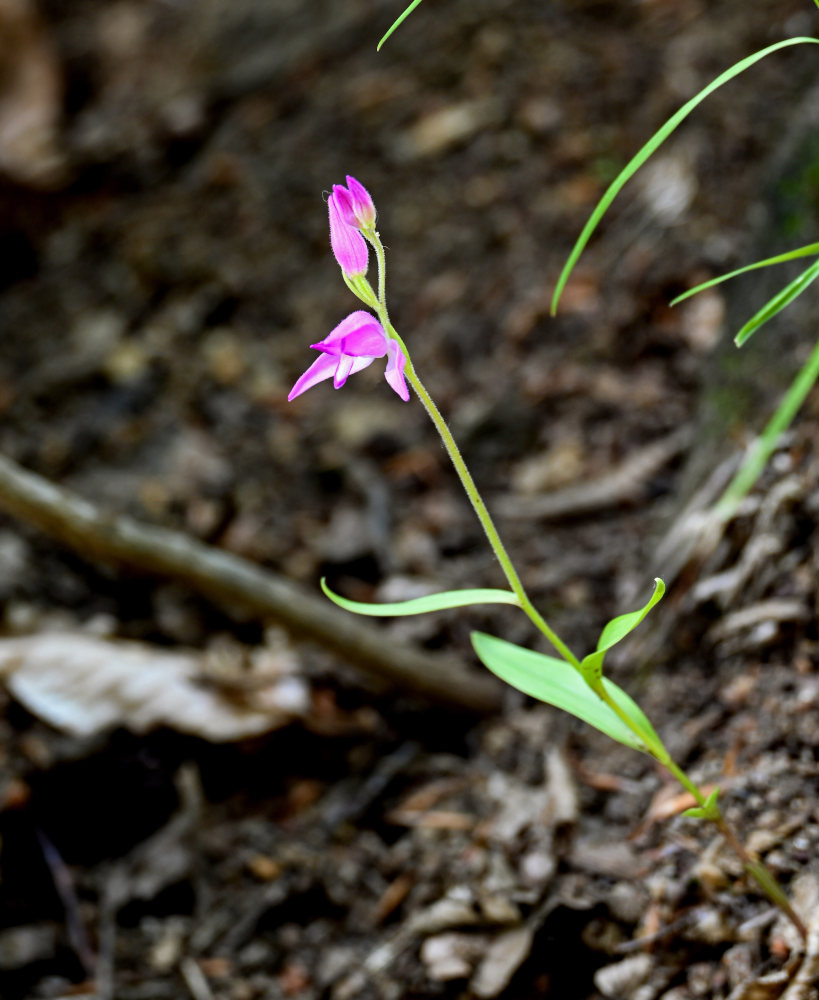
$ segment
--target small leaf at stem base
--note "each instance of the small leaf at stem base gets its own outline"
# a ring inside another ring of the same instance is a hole
[[[707,797],[703,805],[690,808],[684,811],[681,815],[686,817],[693,818],[704,819],[715,823],[719,818],[720,813],[717,800],[719,795],[720,789],[716,786]]]

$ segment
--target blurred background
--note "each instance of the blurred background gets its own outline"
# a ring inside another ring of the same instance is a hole
[[[810,45],[775,56],[708,100],[618,199],[569,283],[557,319],[547,316],[554,283],[574,239],[609,181],[671,112],[738,58],[784,37],[814,31],[817,11],[804,0],[704,3],[699,0],[426,0],[377,54],[375,45],[401,8],[380,0],[0,0],[0,453],[112,512],[180,531],[315,590],[322,574],[351,598],[369,600],[502,582],[420,405],[399,402],[374,366],[336,393],[327,382],[288,405],[287,392],[315,355],[308,349],[356,306],[329,251],[325,194],[352,173],[372,192],[387,249],[390,314],[499,518],[526,583],[554,625],[579,648],[653,576],[651,541],[677,502],[685,457],[714,348],[730,334],[723,317],[751,313],[764,289],[746,285],[738,303],[715,293],[672,311],[667,302],[695,282],[801,242],[764,199],[817,65]],[[656,797],[659,778],[647,764],[519,698],[483,729],[399,691],[372,691],[349,664],[173,582],[110,569],[5,514],[0,521],[0,589],[6,640],[52,634],[139,641],[140,656],[191,655],[196,664],[158,665],[156,701],[164,699],[162,670],[201,671],[223,700],[202,709],[180,688],[186,723],[161,708],[153,725],[133,720],[127,695],[98,726],[61,722],[52,695],[11,688],[0,725],[0,993],[3,997],[264,998],[635,996],[592,975],[623,957],[616,947],[702,901],[688,883],[679,841],[653,828],[636,848],[623,840]],[[698,643],[718,615],[710,605],[671,646],[688,663],[646,694],[657,713],[685,711],[694,722],[678,732],[682,754],[720,766],[732,737],[707,706],[730,681]],[[388,639],[470,657],[468,632],[479,626],[531,643],[527,623],[500,611],[478,610],[386,625]],[[711,941],[693,934],[643,970],[658,997],[686,979],[680,969],[700,962],[704,987],[678,996],[724,996],[738,974],[721,960],[731,936],[714,930]],[[297,686],[250,709],[271,717],[219,745],[205,713],[235,712],[237,684],[254,670]],[[801,661],[811,684],[814,590],[805,581],[778,663]],[[639,481],[591,494],[582,491],[651,445],[661,454]],[[803,513],[781,550],[813,552],[811,517]],[[793,565],[755,595],[793,597]],[[667,851],[655,895],[634,881]],[[783,749],[787,701],[762,740]],[[77,662],[117,659],[112,647],[78,648]],[[26,657],[12,645],[0,653],[6,679]],[[729,715],[752,695],[734,686],[722,704]],[[790,673],[772,675],[796,699],[807,697]],[[717,433],[727,447],[742,446],[748,427]],[[537,515],[539,496],[558,492],[557,513]]]

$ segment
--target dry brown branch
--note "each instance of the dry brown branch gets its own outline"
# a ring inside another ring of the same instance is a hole
[[[615,468],[599,475],[591,482],[585,482],[531,497],[512,495],[497,496],[492,507],[508,519],[558,520],[588,515],[623,505],[632,504],[644,499],[647,482],[686,448],[690,440],[688,428],[682,428],[636,451]]]
[[[487,714],[500,708],[500,686],[490,676],[471,672],[456,658],[429,654],[391,642],[387,633],[302,590],[296,584],[238,557],[202,543],[178,532],[143,524],[131,518],[105,513],[88,501],[0,456],[0,508],[48,533],[84,557],[180,580],[225,608],[242,607],[264,619],[274,619],[292,631],[332,649],[352,665],[391,684],[452,707]]]

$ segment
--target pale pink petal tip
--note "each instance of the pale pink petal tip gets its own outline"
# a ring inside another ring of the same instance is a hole
[[[333,376],[337,365],[337,359],[327,354],[322,354],[295,383],[288,396],[288,401],[291,401],[320,382]]]
[[[389,359],[385,372],[385,378],[393,390],[405,401],[409,401],[409,391],[406,384],[404,373],[406,358],[397,341],[393,339],[388,342],[387,351]]]

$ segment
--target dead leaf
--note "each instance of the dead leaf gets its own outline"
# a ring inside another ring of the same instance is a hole
[[[594,975],[594,983],[598,990],[606,997],[624,1000],[634,995],[639,987],[647,980],[652,970],[653,960],[649,954],[641,953],[602,967]]]
[[[459,932],[445,932],[427,938],[421,946],[420,955],[428,976],[432,981],[441,982],[467,978],[471,974],[472,969],[480,954],[485,950],[486,942],[483,937]]]
[[[490,942],[471,982],[471,987],[476,996],[483,998],[494,998],[505,990],[515,973],[531,951],[534,937],[533,932],[528,926],[522,926],[502,932]]]
[[[275,729],[306,710],[308,695],[304,680],[292,672],[268,679],[266,688],[250,692],[244,698],[227,697],[219,687],[204,680],[203,656],[196,653],[169,651],[135,643],[101,639],[71,632],[56,632],[0,641],[0,675],[11,693],[32,713],[59,730],[78,736],[88,736],[119,725],[140,733],[163,725],[216,742],[240,739]]]

